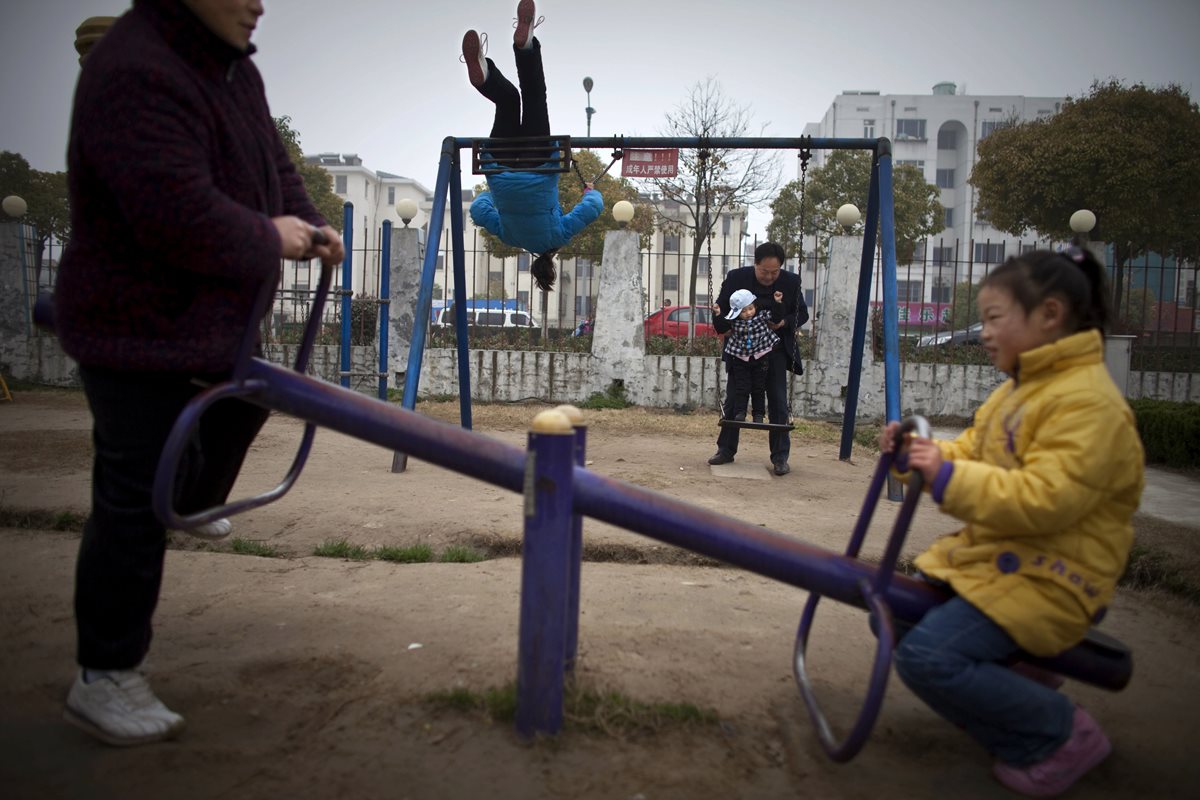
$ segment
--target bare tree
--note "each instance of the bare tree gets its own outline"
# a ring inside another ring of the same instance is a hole
[[[690,231],[693,241],[689,305],[696,305],[696,290],[701,245],[706,241],[723,212],[739,207],[762,204],[775,192],[779,182],[779,165],[772,151],[701,148],[681,149],[679,174],[673,178],[656,179],[652,181],[663,199],[679,205],[684,211],[682,220],[677,215],[668,215],[663,207],[655,205],[655,213],[663,230]],[[684,100],[668,113],[662,135],[673,137],[696,137],[702,140],[746,136],[753,123],[749,107],[738,105],[723,93],[720,83],[711,76],[691,87]],[[689,339],[695,336],[695,314],[689,324]]]

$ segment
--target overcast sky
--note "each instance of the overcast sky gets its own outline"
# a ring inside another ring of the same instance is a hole
[[[884,94],[927,94],[937,81],[954,81],[969,94],[1082,95],[1094,80],[1112,77],[1155,85],[1179,83],[1196,99],[1200,84],[1200,1],[1186,0],[869,0],[841,4],[808,0],[615,0],[604,2],[545,0],[537,5],[547,19],[537,33],[543,45],[553,132],[582,136],[586,129],[584,76],[594,78],[592,135],[660,134],[664,116],[696,81],[711,76],[773,136],[800,136],[806,123],[819,121],[836,95],[845,89],[877,90]],[[273,114],[291,116],[305,152],[358,153],[367,167],[412,177],[432,190],[441,140],[447,135],[484,136],[490,128],[491,106],[471,88],[459,56],[462,33],[470,27],[491,34],[491,57],[515,81],[510,42],[516,0],[265,0],[266,10],[254,38]],[[87,16],[122,14],[130,0],[6,0],[0,29],[0,150],[18,151],[40,170],[64,170],[70,100],[79,69],[73,45],[75,27]],[[751,217],[753,232],[761,233],[768,216],[762,210]],[[784,159],[784,178],[794,177],[794,159]]]

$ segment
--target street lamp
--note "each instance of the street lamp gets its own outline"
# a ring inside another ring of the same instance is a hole
[[[587,121],[587,136],[590,137],[591,119],[595,111],[590,102],[590,93],[594,85],[592,77],[585,77],[583,80],[583,87],[587,95],[587,106],[585,109]]]
[[[402,198],[396,205],[396,210],[406,229],[418,213],[418,206],[416,202],[410,198]]]
[[[1073,232],[1075,232],[1080,241],[1084,243],[1088,242],[1088,235],[1094,228],[1096,224],[1096,217],[1094,213],[1087,209],[1080,209],[1073,213],[1069,220],[1069,225]]]
[[[635,207],[630,201],[622,200],[614,204],[612,212],[614,218],[618,223],[623,230],[633,218],[635,213]]]
[[[4,198],[2,202],[2,208],[5,214],[10,217],[16,219],[24,216],[27,211],[27,203],[22,197],[15,195],[9,195]]]
[[[858,222],[861,217],[861,213],[856,205],[849,203],[845,203],[837,209],[836,216],[837,222],[848,232]]]

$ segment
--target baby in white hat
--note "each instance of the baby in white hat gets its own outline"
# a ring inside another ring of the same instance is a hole
[[[772,312],[768,309],[758,310],[756,296],[749,290],[739,289],[730,296],[730,310],[725,318],[733,323],[725,341],[725,351],[729,374],[729,393],[734,402],[734,420],[745,421],[747,405],[752,405],[752,420],[760,424],[765,419],[765,393],[767,373],[767,355],[779,341],[777,334],[768,327]],[[783,292],[777,291],[772,295],[776,304],[782,304]],[[714,306],[714,312],[719,314],[719,307]]]

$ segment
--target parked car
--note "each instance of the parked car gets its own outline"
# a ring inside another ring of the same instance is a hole
[[[949,331],[943,331],[921,337],[918,341],[917,347],[969,344],[981,344],[982,322],[977,322],[964,329]]]
[[[695,335],[713,337],[718,336],[712,326],[712,311],[706,306],[666,306],[652,313],[644,320],[644,335],[648,339],[652,336],[666,336],[674,338],[687,338],[689,323],[695,313]]]
[[[524,311],[509,309],[467,309],[467,326],[485,326],[511,328],[540,328],[540,323]],[[447,327],[452,328],[455,324],[453,308],[443,308],[437,315],[431,324],[436,327]]]

